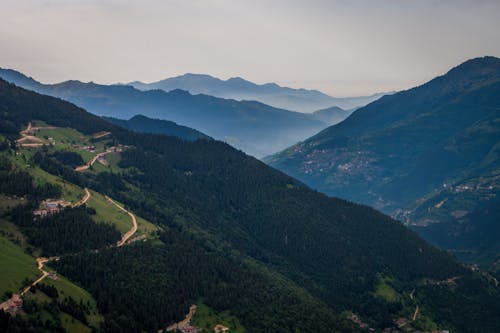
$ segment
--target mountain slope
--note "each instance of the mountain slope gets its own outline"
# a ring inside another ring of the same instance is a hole
[[[105,120],[124,128],[140,132],[162,134],[177,137],[184,140],[193,141],[200,139],[210,140],[210,137],[196,130],[183,126],[178,125],[175,123],[167,120],[151,119],[141,115],[137,115],[128,120],[116,119],[118,118],[105,117]]]
[[[8,81],[28,89],[41,93],[65,99],[82,107],[97,115],[124,119],[128,119],[139,114],[152,118],[168,120],[196,129],[216,139],[223,140],[240,149],[254,156],[261,157],[278,151],[319,131],[328,125],[316,119],[311,115],[274,108],[258,102],[228,100],[205,95],[192,95],[186,91],[178,90],[167,92],[161,90],[141,91],[129,86],[110,85],[110,86],[72,81],[51,85],[42,84],[15,71],[9,70],[0,70],[0,77],[4,77]]]
[[[150,83],[146,83],[135,81],[127,84],[141,90],[162,89],[160,90],[169,91],[179,89],[188,91],[193,94],[205,94],[223,98],[239,100],[254,100],[279,108],[303,112],[312,112],[316,110],[334,106],[340,107],[346,109],[351,109],[363,106],[381,97],[385,93],[380,93],[367,96],[340,98],[333,97],[316,90],[296,89],[286,87],[282,87],[274,83],[268,83],[260,85],[243,79],[239,77],[231,78],[227,80],[222,80],[206,74],[187,74]]]
[[[184,141],[168,136],[131,132],[112,125],[63,101],[24,90],[0,81],[0,111],[3,136],[10,137],[32,120],[41,120],[52,126],[70,127],[90,137],[96,131],[110,131],[103,144],[124,147],[116,163],[106,168],[93,167],[84,172],[78,172],[57,160],[56,150],[72,140],[63,137],[47,148],[19,148],[19,156],[3,146],[7,157],[27,161],[70,183],[95,189],[124,203],[128,209],[162,227],[157,243],[144,243],[69,256],[53,263],[55,268],[90,291],[95,297],[104,316],[106,330],[125,328],[134,331],[155,331],[181,315],[186,306],[201,299],[218,311],[231,311],[250,332],[280,332],[357,331],[348,318],[357,318],[376,328],[393,327],[392,320],[400,318],[412,330],[436,327],[453,329],[458,332],[498,330],[499,290],[482,271],[474,272],[459,264],[447,254],[434,248],[397,222],[371,208],[327,197],[306,187],[297,181],[216,140]],[[410,318],[417,306],[422,309],[417,321]],[[30,225],[33,221],[29,210],[24,218],[21,222]],[[360,317],[345,317],[344,310],[355,312]],[[56,234],[51,244],[62,240]]]
[[[460,184],[468,179],[488,179],[489,192],[494,198],[500,185],[498,181],[500,129],[498,120],[500,116],[500,60],[492,56],[470,60],[423,85],[391,96],[386,96],[355,112],[342,123],[328,128],[302,143],[292,147],[268,159],[270,164],[324,192],[374,206],[405,220],[410,224],[420,224],[421,219],[431,223],[450,222],[439,218],[422,215],[415,220],[413,212],[422,201],[450,189],[453,193]],[[479,197],[485,195],[474,187],[475,199],[471,199],[473,203],[480,204]],[[446,218],[453,217],[454,208],[448,211]],[[451,200],[438,209],[445,210]],[[475,228],[475,222],[470,222],[468,228]],[[451,228],[443,232],[451,233]]]
[[[345,110],[341,108],[335,106],[333,107],[332,107],[315,111],[312,113],[315,118],[321,121],[330,125],[333,125],[339,123],[348,117],[354,110]]]

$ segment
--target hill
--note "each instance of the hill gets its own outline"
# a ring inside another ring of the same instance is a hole
[[[315,111],[312,113],[315,118],[321,121],[330,125],[333,125],[339,123],[348,117],[354,110],[345,110],[341,108],[335,106],[333,107],[332,107]]]
[[[40,93],[61,98],[76,104],[97,115],[122,119],[128,119],[139,114],[152,118],[172,121],[178,124],[198,130],[216,139],[222,140],[254,156],[261,157],[276,152],[325,128],[328,125],[316,119],[311,115],[279,109],[254,101],[240,101],[218,98],[206,95],[194,95],[182,90],[177,90],[166,92],[161,90],[141,91],[130,86],[110,85],[101,85],[93,83],[85,83],[77,81],[68,81],[57,84],[49,85],[43,84],[16,71],[1,69],[0,76],[9,82]]]
[[[185,126],[181,126],[173,122],[165,120],[153,119],[140,115],[136,115],[128,120],[124,120],[110,117],[104,117],[105,120],[118,126],[138,132],[163,134],[170,136],[174,136],[187,141],[195,141],[201,139],[210,140],[210,137],[198,131]]]
[[[127,84],[141,90],[147,90],[160,89],[166,91],[170,91],[178,89],[188,91],[193,94],[205,94],[223,98],[239,100],[254,100],[279,108],[296,111],[309,113],[319,109],[335,106],[347,109],[351,109],[363,106],[381,97],[385,93],[379,93],[367,96],[340,98],[333,97],[316,90],[298,89],[283,87],[273,83],[268,83],[259,85],[239,77],[234,77],[227,80],[223,80],[204,74],[187,74],[165,79],[157,82],[147,83],[136,81]]]
[[[488,205],[492,200],[496,200],[500,186],[498,173],[500,164],[499,153],[500,129],[498,120],[500,116],[500,58],[486,57],[470,60],[421,86],[389,96],[384,97],[356,111],[342,123],[328,128],[307,140],[267,159],[271,165],[299,179],[325,193],[373,206],[397,217],[413,227],[435,244],[450,249],[458,249],[457,254],[470,251],[478,258],[489,252],[490,264],[499,253],[483,243],[480,236],[492,232],[498,240],[498,227],[481,221],[479,217],[487,213],[484,207],[489,207],[489,214],[498,214],[497,209]],[[465,238],[472,238],[466,244],[461,240]]]
[[[35,251],[66,255],[50,263],[53,268],[91,293],[104,320],[103,331],[155,331],[184,317],[190,304],[203,303],[218,312],[230,313],[250,332],[281,332],[356,331],[370,327],[380,329],[401,324],[408,330],[452,329],[458,332],[498,330],[499,290],[492,277],[481,271],[473,271],[459,264],[447,254],[432,247],[398,222],[368,207],[325,196],[221,142],[210,140],[187,141],[161,135],[132,132],[113,125],[64,101],[34,93],[0,81],[0,127],[3,140],[1,155],[8,160],[2,167],[4,179],[20,181],[1,181],[4,195],[24,197],[28,204],[20,206],[4,215],[26,233]],[[94,209],[72,208],[41,223],[33,220],[31,211],[43,199],[63,194],[69,188],[89,188],[121,202],[129,212],[151,222],[158,229],[142,242],[130,242],[123,247],[107,246],[95,252],[95,246],[116,240],[116,230],[99,222],[104,216],[114,216],[99,210],[108,206],[93,204]],[[94,143],[94,154],[106,154],[107,166],[92,165],[84,169],[73,167],[76,156],[91,158],[82,147]],[[30,130],[46,147],[13,145],[18,133],[36,119]],[[71,237],[82,240],[69,242],[67,231],[68,222],[74,224]],[[28,178],[44,175],[45,183]],[[95,235],[88,230],[99,230]]]

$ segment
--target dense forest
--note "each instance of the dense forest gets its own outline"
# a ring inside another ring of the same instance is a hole
[[[189,304],[200,299],[218,311],[230,310],[250,332],[306,332],[355,330],[342,311],[354,311],[374,328],[389,327],[394,319],[408,311],[409,293],[414,290],[426,316],[440,327],[454,329],[458,332],[488,332],[499,328],[493,319],[500,316],[498,288],[479,272],[473,272],[446,253],[432,247],[398,222],[368,207],[325,196],[221,142],[203,140],[191,142],[161,135],[136,133],[117,127],[60,100],[31,93],[0,81],[0,118],[7,129],[11,128],[12,137],[32,119],[39,119],[56,126],[70,126],[86,134],[104,130],[113,132],[111,140],[130,146],[121,156],[117,171],[77,173],[71,168],[71,156],[60,157],[49,150],[40,149],[31,162],[69,182],[92,188],[119,200],[135,213],[164,228],[160,238],[161,244],[140,243],[64,257],[53,264],[61,273],[88,289],[96,299],[101,313],[105,316],[104,331],[153,331],[184,316]],[[65,211],[36,225],[17,210],[11,215],[28,235],[40,235],[39,247],[48,253],[69,253],[98,247],[117,238],[113,230],[96,229],[89,216],[93,212],[82,208]],[[383,276],[398,295],[393,302],[377,296],[377,288]],[[49,234],[66,234],[65,222],[73,223],[82,242],[77,249],[70,241],[72,236],[49,238]],[[454,286],[446,287],[433,282],[452,279]],[[434,285],[439,285],[439,300],[434,299]],[[96,238],[86,231],[103,234]],[[50,113],[56,108],[62,114]]]
[[[41,248],[44,256],[48,256],[61,255],[69,253],[76,253],[83,250],[98,249],[116,243],[121,237],[119,232],[113,225],[102,223],[97,223],[93,221],[90,215],[92,211],[84,207],[70,208],[66,208],[59,213],[42,218],[34,219],[30,207],[22,206],[14,210],[13,215],[13,221],[20,226],[24,233],[28,238],[30,244],[38,248]]]
[[[154,332],[183,317],[187,312],[190,304],[201,298],[210,306],[219,311],[228,310],[244,322],[249,332],[325,332],[333,328],[345,332],[356,331],[352,323],[339,318],[324,304],[308,296],[285,280],[272,279],[264,270],[249,268],[233,259],[225,258],[201,247],[177,232],[171,230],[161,234],[162,246],[154,246],[147,244],[138,244],[121,248],[102,251],[96,255],[90,254],[69,257],[53,264],[57,270],[75,280],[96,295],[100,311],[106,315],[105,331],[112,332],[139,332],[143,330]],[[144,292],[153,289],[154,293]]]

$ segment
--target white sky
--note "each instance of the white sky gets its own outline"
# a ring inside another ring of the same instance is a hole
[[[276,82],[282,85],[318,89],[335,96],[363,95],[375,92],[405,89],[424,82],[470,58],[486,55],[500,56],[500,0],[343,0],[136,0],[0,0],[0,67],[17,69],[43,82],[57,82],[69,79],[109,83],[139,80],[148,82],[186,73],[205,73],[225,79],[236,75],[258,83]]]

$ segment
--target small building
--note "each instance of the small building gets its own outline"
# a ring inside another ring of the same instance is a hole
[[[48,211],[45,209],[37,209],[39,210],[34,210],[33,213],[34,217],[46,217],[48,215]]]
[[[181,330],[182,333],[197,333],[198,331],[199,330],[195,327],[189,325],[185,325],[187,326],[184,326]]]
[[[8,302],[8,306],[7,311],[12,313],[16,312],[22,308],[23,304],[23,301],[18,294],[14,294]]]
[[[57,272],[53,271],[51,271],[48,273],[48,277],[53,280],[58,280],[58,277]]]

